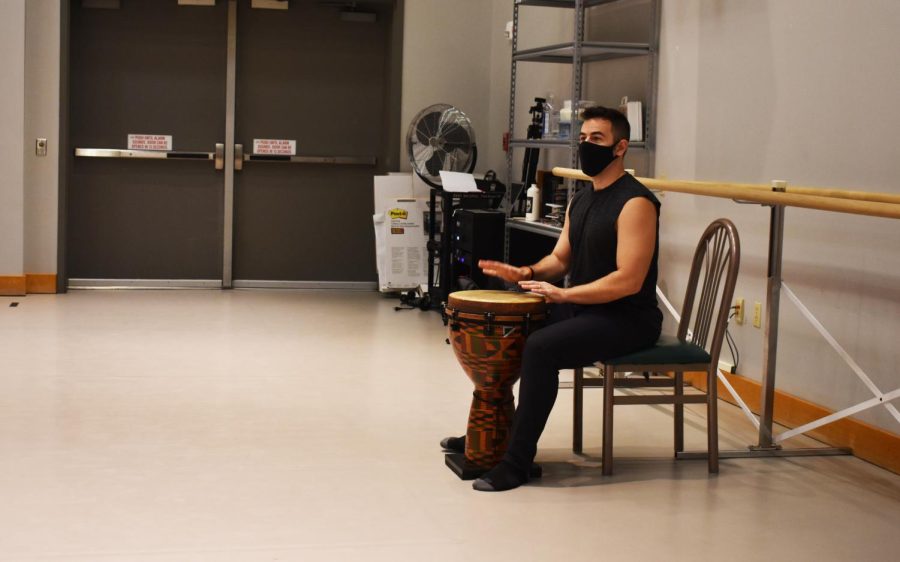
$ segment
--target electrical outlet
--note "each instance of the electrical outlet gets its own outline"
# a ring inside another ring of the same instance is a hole
[[[742,325],[744,322],[744,298],[739,298],[735,300],[735,309],[734,316],[735,320],[738,325]]]
[[[756,329],[761,327],[761,318],[762,314],[761,307],[761,303],[756,301],[754,305],[753,325]]]

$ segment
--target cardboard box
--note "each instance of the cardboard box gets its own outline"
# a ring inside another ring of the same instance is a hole
[[[426,218],[428,207],[428,199],[414,198],[393,198],[383,211],[373,216],[376,241],[376,258],[379,282],[379,289],[383,292],[408,290],[417,288],[427,283],[428,254],[426,249],[427,237],[427,227]]]

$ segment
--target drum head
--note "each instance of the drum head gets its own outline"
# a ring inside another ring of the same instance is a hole
[[[447,308],[465,313],[482,313],[489,312],[498,315],[518,315],[543,313],[547,307],[543,296],[531,293],[524,293],[508,291],[484,290],[470,290],[451,293],[448,297]]]

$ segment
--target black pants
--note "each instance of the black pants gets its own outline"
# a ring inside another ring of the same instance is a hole
[[[515,415],[510,444],[504,460],[523,470],[528,470],[535,456],[538,442],[557,397],[559,370],[587,366],[595,362],[627,354],[650,346],[659,338],[663,314],[657,309],[639,311],[615,306],[584,306],[564,304],[551,306],[548,323],[529,336],[525,345],[519,390],[519,400]]]

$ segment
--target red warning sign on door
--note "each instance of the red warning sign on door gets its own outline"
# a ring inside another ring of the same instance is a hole
[[[285,155],[292,156],[296,155],[296,140],[274,139],[253,139],[253,153],[260,155]]]
[[[133,134],[128,134],[128,150],[144,150],[171,151],[173,145],[172,141],[173,137],[169,135]]]

